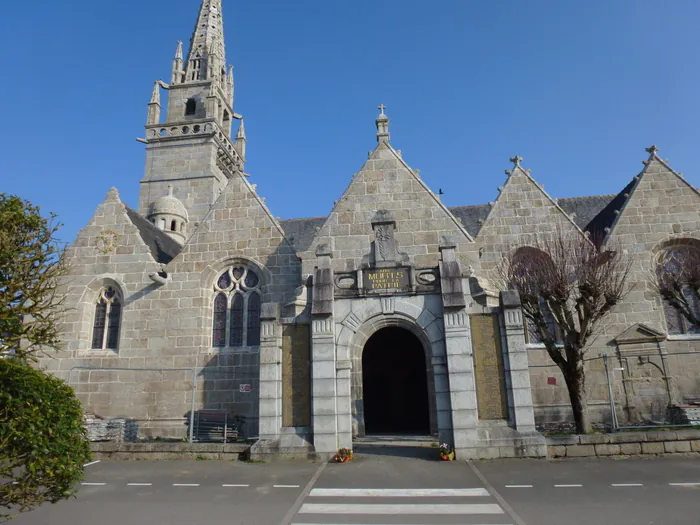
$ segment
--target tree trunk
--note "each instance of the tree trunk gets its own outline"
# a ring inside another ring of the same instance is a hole
[[[576,431],[579,434],[589,433],[593,431],[589,415],[586,395],[585,380],[585,374],[583,368],[583,360],[567,365],[568,369],[563,371],[569,395],[575,423]]]

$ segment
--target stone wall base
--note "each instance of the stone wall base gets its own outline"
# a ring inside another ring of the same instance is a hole
[[[96,460],[110,459],[117,460],[145,460],[220,459],[230,460],[245,459],[251,444],[241,443],[230,444],[180,442],[176,443],[143,443],[111,442],[92,442],[91,446],[92,458]]]
[[[503,422],[480,422],[478,428],[472,434],[472,446],[458,448],[456,452],[458,459],[487,459],[510,458],[540,458],[547,457],[547,443],[545,437],[537,431],[525,432],[518,431],[508,426]]]
[[[547,438],[548,450],[548,457],[553,458],[592,457],[602,457],[632,455],[655,455],[685,453],[700,454],[700,430],[688,429],[686,430],[642,432],[625,432],[605,434],[551,436]]]

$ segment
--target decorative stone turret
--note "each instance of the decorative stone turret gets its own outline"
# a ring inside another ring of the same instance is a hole
[[[186,232],[186,226],[188,222],[188,213],[183,203],[173,195],[173,187],[168,185],[168,194],[159,198],[152,204],[148,218],[154,225],[165,232],[173,239],[182,244],[184,243]]]

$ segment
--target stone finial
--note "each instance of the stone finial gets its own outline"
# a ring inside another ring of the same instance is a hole
[[[514,168],[520,167],[521,163],[523,159],[521,156],[517,156],[517,155],[509,159],[514,165]]]
[[[655,145],[653,145],[649,147],[644,150],[649,153],[652,157],[657,155],[659,148]]]
[[[172,185],[168,185],[168,191],[167,196],[169,197],[173,197],[174,195],[173,191],[173,187]]]
[[[149,104],[156,104],[160,105],[161,101],[160,94],[160,81],[155,81],[152,93],[152,96],[150,101]]]
[[[108,191],[108,192],[105,199],[107,201],[115,201],[120,202],[120,196],[118,191],[116,187],[111,187]]]
[[[377,136],[377,142],[389,142],[390,137],[389,128],[389,118],[385,115],[384,111],[387,107],[381,103],[378,107],[380,111],[380,115],[376,118]]]
[[[178,60],[182,60],[183,58],[183,42],[179,40],[177,42],[177,46],[175,55],[175,59]]]

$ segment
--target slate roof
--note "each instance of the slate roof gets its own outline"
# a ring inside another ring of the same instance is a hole
[[[129,207],[125,206],[128,217],[137,229],[144,242],[149,248],[154,258],[158,263],[167,264],[181,251],[182,247],[166,233],[162,231],[137,212]]]
[[[322,227],[328,217],[314,217],[312,218],[302,218],[281,220],[280,223],[288,239],[299,253],[305,251],[309,248],[318,228]]]
[[[573,220],[581,229],[590,231],[598,237],[606,227],[610,227],[616,216],[615,210],[621,209],[626,199],[624,195],[630,193],[633,180],[619,195],[609,195],[563,198],[556,199],[560,207],[569,215],[574,214]],[[167,264],[181,251],[182,247],[175,241],[135,211],[127,206],[127,214],[138,230],[157,262]],[[325,222],[328,217],[313,217],[281,220],[280,223],[287,237],[298,252],[306,251],[310,246],[317,231]],[[490,210],[489,204],[449,207],[450,212],[461,222],[472,237],[476,237]]]
[[[617,216],[615,212],[622,209],[628,198],[636,181],[633,178],[629,183],[621,192],[612,198],[609,202],[590,222],[587,229],[591,232],[591,238],[596,242],[602,242],[607,235],[606,228],[611,228],[613,223]]]
[[[613,199],[615,195],[603,195],[599,196],[592,196],[555,199],[559,205],[566,213],[570,215],[574,214],[573,217],[574,222],[583,230],[587,230],[591,222]]]
[[[574,214],[573,220],[580,228],[585,230],[593,220],[597,219],[596,225],[605,224],[608,228],[614,219],[614,211],[611,219],[607,214],[599,218],[598,217],[616,197],[615,195],[594,196],[563,198],[556,199],[561,208],[569,215]],[[288,219],[280,221],[282,228],[298,252],[306,251],[310,245],[316,232],[316,228],[320,228],[324,224],[326,217]],[[449,207],[450,211],[464,226],[467,231],[472,237],[476,237],[490,210],[490,206],[486,204],[480,205]],[[611,206],[615,209],[616,203]]]

